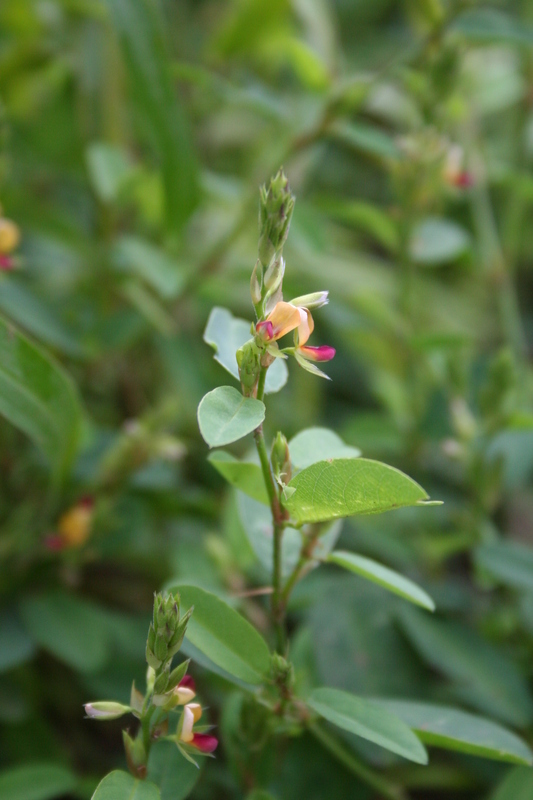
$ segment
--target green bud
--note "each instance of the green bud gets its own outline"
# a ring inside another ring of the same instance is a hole
[[[170,674],[167,687],[167,691],[174,689],[180,682],[184,677],[187,672],[188,667],[190,662],[190,658],[176,667]]]
[[[124,745],[128,767],[133,774],[142,779],[146,776],[147,771],[146,764],[146,752],[141,738],[133,739],[126,730],[122,731]]]
[[[137,690],[135,686],[135,682],[133,681],[130,694],[130,705],[132,709],[133,714],[139,718],[142,711],[143,706],[144,702],[144,696],[141,692]]]
[[[125,714],[131,712],[132,708],[117,702],[111,701],[97,701],[97,702],[85,704],[84,708],[87,716],[93,719],[106,720],[110,720],[119,718]]]
[[[290,692],[294,685],[294,672],[293,665],[282,656],[276,653],[274,653],[271,658],[271,669],[273,681],[286,692]]]
[[[236,357],[239,369],[239,373],[244,395],[250,395],[257,384],[261,367],[259,355],[252,339],[237,350]]]
[[[156,658],[163,662],[168,658],[168,643],[166,638],[163,633],[158,633],[156,637],[155,648],[154,650]]]
[[[284,276],[285,266],[285,262],[282,256],[274,260],[265,272],[264,281],[265,287],[269,290],[269,294],[273,294],[281,284]]]
[[[315,309],[320,308],[328,303],[328,291],[319,291],[295,298],[290,301],[291,305],[309,309]]]
[[[251,297],[253,305],[256,306],[262,300],[262,272],[263,272],[261,263],[258,259],[253,269],[251,277],[250,286]]]
[[[169,675],[168,671],[165,670],[156,678],[153,689],[154,693],[159,694],[163,693],[167,690]]]
[[[259,259],[265,268],[269,266],[276,256],[280,253],[288,234],[295,199],[291,192],[288,181],[281,168],[276,175],[272,178],[268,187],[264,186],[260,188],[259,239]]]
[[[286,437],[280,432],[278,432],[273,442],[271,454],[271,460],[273,472],[277,480],[282,480],[284,484],[290,481],[292,472],[291,467],[291,463],[288,445]]]

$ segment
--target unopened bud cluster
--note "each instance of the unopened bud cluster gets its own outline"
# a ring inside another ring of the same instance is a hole
[[[158,674],[159,685],[154,685],[154,691],[158,693],[166,689],[167,684],[163,685],[163,676],[165,672],[169,672],[171,660],[181,647],[184,638],[187,625],[193,610],[191,607],[183,616],[180,616],[180,601],[179,594],[169,594],[165,597],[161,594],[157,594],[154,601],[153,618],[149,630],[146,649],[146,658],[148,663]]]

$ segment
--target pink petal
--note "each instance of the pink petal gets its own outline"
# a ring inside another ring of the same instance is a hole
[[[216,737],[206,734],[198,733],[194,733],[192,740],[189,744],[196,748],[204,753],[212,753],[216,749],[218,745],[218,741]]]
[[[0,254],[0,271],[9,271],[13,269],[14,265],[13,259],[9,255]]]
[[[195,692],[196,688],[195,682],[192,676],[186,674],[179,683],[178,686],[182,688],[188,688]]]
[[[256,330],[261,336],[265,341],[271,341],[274,337],[274,333],[273,326],[272,322],[268,320],[263,320],[265,321],[258,322],[256,326]]]
[[[323,362],[332,360],[336,353],[336,349],[328,345],[318,346],[319,347],[307,346],[299,347],[299,352],[306,358],[313,361]]]

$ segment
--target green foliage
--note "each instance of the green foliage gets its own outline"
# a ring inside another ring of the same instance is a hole
[[[38,763],[32,763],[0,772],[0,788],[1,796],[7,800],[51,800],[74,790],[76,786],[76,779],[73,773],[67,768],[58,764]]]
[[[91,800],[159,800],[161,795],[156,785],[147,781],[141,781],[122,771],[116,770],[107,775],[98,785],[93,795]]]
[[[265,415],[265,407],[262,402],[249,397],[244,397],[235,389],[231,387],[218,387],[207,394],[202,400],[198,408],[198,423],[203,437],[210,447],[225,445],[240,439],[253,431],[262,421]]]

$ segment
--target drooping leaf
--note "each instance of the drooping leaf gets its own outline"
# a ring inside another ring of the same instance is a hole
[[[64,591],[56,590],[41,595],[29,596],[23,599],[20,606],[21,617],[30,635],[40,646],[75,669],[86,672],[92,672],[103,666],[110,651],[110,635],[103,618],[104,611],[91,602]]]
[[[59,479],[64,476],[72,461],[77,447],[81,422],[81,409],[74,385],[59,365],[43,351],[27,339],[8,323],[0,317],[0,413],[14,425],[23,431],[42,448],[52,464],[55,476]]]
[[[235,378],[239,381],[239,375],[236,357],[236,351],[251,338],[250,323],[243,319],[235,318],[226,308],[214,307],[210,314],[204,334],[204,341],[215,350],[214,358],[220,364]],[[278,392],[286,383],[288,378],[288,371],[285,361],[278,357],[268,369],[265,385],[265,394]]]
[[[90,800],[162,800],[158,787],[150,781],[146,780],[140,780],[127,773],[120,770],[115,770],[104,777],[97,787]]]
[[[500,541],[502,542],[487,543],[482,545],[474,551],[476,562],[501,582],[514,588],[533,592],[533,549],[521,543]]]
[[[416,763],[426,764],[428,760],[427,754],[419,739],[404,722],[375,703],[347,692],[330,688],[313,689],[307,701],[307,705],[323,718],[343,729],[375,743]]]
[[[495,715],[505,722],[521,727],[530,723],[533,718],[533,700],[525,680],[512,660],[479,635],[476,631],[457,622],[436,619],[411,607],[405,606],[398,610],[398,618],[405,633],[422,658],[435,669],[457,683],[456,693],[463,700],[481,711]]]
[[[159,787],[161,800],[183,800],[191,793],[201,774],[201,770],[182,757],[173,742],[160,742],[155,746],[151,748],[148,764],[148,773],[150,780]]]
[[[134,99],[148,124],[161,163],[166,202],[166,219],[168,231],[172,235],[179,232],[196,205],[199,196],[197,162],[192,148],[188,124],[182,107],[177,98],[170,68],[170,59],[165,42],[163,23],[158,14],[157,5],[147,0],[139,0],[133,4],[128,0],[105,0],[122,46],[134,94]]]
[[[410,602],[432,611],[435,609],[435,603],[427,593],[413,582],[396,572],[368,558],[345,551],[335,551],[328,556],[327,561],[334,563],[375,583]]]
[[[414,505],[428,498],[427,493],[414,481],[405,474],[394,468],[377,461],[359,458],[342,458],[329,461],[320,461],[303,470],[292,479],[288,486],[296,490],[284,504],[294,518],[300,522],[315,522],[361,514],[381,513],[396,508]]]
[[[355,458],[361,456],[361,451],[357,448],[346,445],[338,435],[330,429],[318,427],[312,427],[302,431],[292,438],[289,443],[289,449],[292,465],[299,469],[304,469],[319,461],[330,459],[345,458]]]
[[[225,451],[215,451],[209,455],[208,459],[218,472],[233,486],[251,497],[255,500],[269,506],[269,499],[265,486],[262,472],[260,467],[256,464],[249,462],[240,461]]]
[[[454,222],[439,218],[427,218],[415,227],[410,245],[411,255],[415,262],[430,265],[437,265],[447,263],[454,260],[463,254],[470,246],[470,237],[466,230]]]
[[[28,763],[5,770],[0,773],[0,797],[4,800],[53,800],[74,791],[77,782],[74,774],[66,767],[58,764],[44,763]]]
[[[203,397],[198,408],[198,420],[200,431],[207,444],[211,447],[221,446],[235,441],[249,434],[259,426],[265,417],[265,405],[257,399],[242,396],[234,387],[221,386],[214,389]]]
[[[213,594],[198,587],[186,585],[175,585],[170,591],[179,591],[184,608],[194,606],[194,611],[187,629],[187,638],[216,664],[231,674],[247,683],[256,684],[260,683],[269,669],[270,657],[268,648],[264,640],[245,618]]]
[[[420,739],[427,744],[491,759],[499,760],[517,764],[533,764],[533,755],[528,747],[518,736],[490,720],[464,712],[457,709],[417,702],[389,700],[375,700],[383,707],[400,718],[417,733]]]

